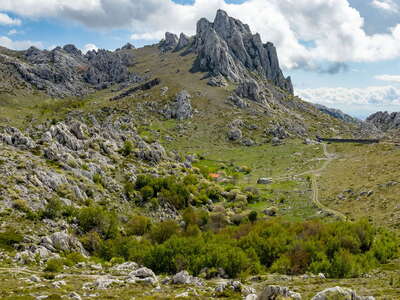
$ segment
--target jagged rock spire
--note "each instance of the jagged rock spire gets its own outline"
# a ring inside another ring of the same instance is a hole
[[[280,68],[276,49],[272,43],[263,44],[259,34],[253,35],[248,25],[244,24],[240,21],[231,17],[223,10],[218,10],[216,17],[213,23],[204,18],[200,19],[197,24],[197,33],[195,39],[193,50],[198,54],[197,67],[202,71],[208,72],[213,76],[222,75],[233,81],[238,82],[245,80],[249,76],[249,72],[257,72],[277,86],[293,94],[293,88],[290,77],[285,78]]]

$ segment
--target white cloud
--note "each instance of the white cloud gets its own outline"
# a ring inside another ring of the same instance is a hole
[[[6,14],[2,13],[0,13],[0,25],[17,26],[21,25],[22,21],[18,19],[14,19],[10,17]]]
[[[53,17],[79,22],[91,28],[105,29],[120,28],[133,30],[132,38],[148,40],[160,39],[163,32],[168,31],[177,33],[184,32],[188,34],[194,34],[196,21],[202,17],[213,18],[217,9],[221,8],[225,10],[231,15],[249,24],[253,31],[260,33],[264,41],[273,41],[277,47],[282,65],[286,68],[305,68],[313,70],[319,70],[320,61],[336,63],[380,61],[400,57],[400,24],[390,29],[387,33],[368,35],[364,29],[364,20],[358,11],[350,5],[349,0],[249,0],[241,4],[229,4],[222,0],[195,0],[194,5],[180,5],[168,0],[40,0],[0,0],[0,10],[9,11],[27,17]],[[393,1],[385,0],[376,0],[373,2],[385,3],[390,6]],[[308,48],[300,41],[313,41]]]
[[[372,87],[360,88],[327,88],[305,89],[300,89],[296,90],[297,95],[307,101],[333,107],[355,105],[359,105],[368,107],[385,106],[400,106],[400,88],[392,86],[370,86]]]
[[[375,7],[382,10],[393,13],[399,12],[399,5],[397,4],[392,0],[373,0],[371,4]]]
[[[394,82],[400,83],[400,75],[378,75],[374,77],[376,79],[381,81]]]
[[[19,32],[15,29],[12,29],[6,34],[10,36],[13,35],[17,34]]]
[[[146,33],[136,34],[132,34],[131,37],[132,40],[143,40],[150,41],[159,40],[163,38],[165,34],[165,32],[163,31],[155,31],[157,32]]]
[[[43,47],[43,44],[40,42],[35,42],[27,40],[23,41],[16,41],[12,40],[8,37],[4,36],[0,36],[0,46],[15,50],[25,50],[32,46],[34,46],[40,49],[44,48]]]
[[[89,43],[90,44],[86,44],[83,48],[82,51],[83,53],[87,53],[88,51],[95,50],[96,50],[97,52],[98,48],[95,44]]]

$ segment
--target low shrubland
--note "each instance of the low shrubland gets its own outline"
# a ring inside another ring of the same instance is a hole
[[[122,214],[89,200],[83,208],[66,207],[56,200],[50,201],[43,211],[37,214],[43,218],[63,218],[76,225],[76,232],[85,248],[94,256],[107,261],[134,261],[151,268],[156,272],[170,274],[186,269],[196,276],[205,272],[209,274],[222,268],[231,278],[263,272],[272,272],[284,274],[322,273],[333,278],[342,278],[359,276],[399,256],[399,240],[395,233],[388,230],[375,227],[365,219],[355,222],[323,222],[318,220],[295,222],[275,217],[266,220],[258,216],[256,212],[228,217],[222,205],[210,211],[200,205],[196,208],[194,198],[211,189],[215,191],[209,195],[222,194],[218,187],[203,184],[195,177],[189,175],[180,181],[174,177],[158,178],[147,176],[139,176],[131,191],[135,196],[130,200],[144,204],[156,198],[160,205],[167,203],[181,212],[182,221],[167,220],[162,222],[154,222],[151,218],[141,215],[130,215],[129,211]],[[225,201],[237,201],[236,197],[231,200],[227,198],[235,189],[224,192]],[[7,239],[3,244],[12,245],[15,239]],[[204,196],[207,201],[212,201],[209,196]]]

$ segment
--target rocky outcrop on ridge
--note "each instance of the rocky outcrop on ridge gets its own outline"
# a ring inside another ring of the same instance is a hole
[[[173,50],[175,51],[179,51],[183,49],[189,45],[190,41],[190,37],[186,35],[183,33],[181,33],[179,39],[179,40],[175,49]]]
[[[32,47],[22,53],[22,58],[18,58],[5,55],[1,55],[0,59],[2,63],[13,68],[19,79],[27,83],[36,89],[41,90],[54,97],[81,96],[89,93],[94,89],[102,89],[116,83],[138,82],[142,79],[136,74],[129,72],[128,67],[132,65],[133,61],[132,55],[128,53],[119,51],[112,52],[106,50],[90,51],[85,55],[73,45],[66,45],[62,48],[58,47],[50,51],[46,50],[42,50]]]
[[[285,78],[280,68],[276,49],[272,43],[263,44],[259,34],[252,34],[248,25],[244,24],[238,20],[228,16],[226,12],[219,9],[213,24],[203,17],[197,24],[197,32],[191,49],[198,55],[194,70],[195,69],[207,72],[212,76],[222,75],[234,82],[241,82],[250,77],[250,72],[256,72],[266,79],[270,80],[273,84],[293,94],[293,88],[290,77]]]
[[[172,33],[168,32],[166,32],[165,35],[165,39],[160,42],[159,48],[164,52],[173,50],[177,47],[179,39],[178,40],[178,36]]]
[[[379,129],[383,131],[386,131],[394,129],[399,129],[400,127],[400,112],[397,112],[389,113],[387,111],[383,112],[378,112],[374,114],[373,114],[366,119],[366,122],[374,125]]]
[[[331,116],[332,117],[343,121],[349,123],[360,123],[360,120],[357,119],[347,114],[346,114],[340,110],[339,109],[329,108],[323,105],[318,104],[314,104],[315,107],[320,111]]]

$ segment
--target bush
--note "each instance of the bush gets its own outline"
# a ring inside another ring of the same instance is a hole
[[[257,222],[258,214],[256,211],[251,211],[249,214],[248,218],[250,222],[254,223],[256,220]]]
[[[160,244],[164,242],[169,239],[169,238],[175,234],[178,234],[180,229],[178,225],[175,221],[165,221],[159,223],[154,226],[153,227],[150,233],[150,239],[154,242]]]
[[[133,149],[134,149],[133,145],[131,141],[125,141],[123,146],[120,150],[120,153],[124,156],[129,156],[132,152],[133,154]]]
[[[149,232],[151,227],[151,219],[147,217],[143,216],[133,216],[128,222],[126,225],[126,233],[129,235],[136,235],[141,236]]]
[[[64,263],[62,259],[57,258],[53,258],[48,260],[46,266],[44,270],[45,272],[58,273],[62,271],[63,269]]]
[[[63,213],[64,213],[65,209],[64,205],[61,200],[56,198],[51,198],[53,199],[50,199],[45,207],[43,212],[42,215],[43,218],[53,219],[57,219],[61,217],[62,217]]]
[[[103,208],[99,206],[89,206],[91,207],[82,208],[78,213],[77,217],[79,226],[84,233],[94,231],[101,235],[104,239],[112,238],[116,237],[118,233],[118,229],[119,223],[117,218],[115,214],[107,211]]]
[[[0,248],[2,248],[8,250],[12,250],[14,245],[15,245],[22,242],[23,238],[24,237],[13,228],[7,228],[5,231],[1,232],[0,233]]]

